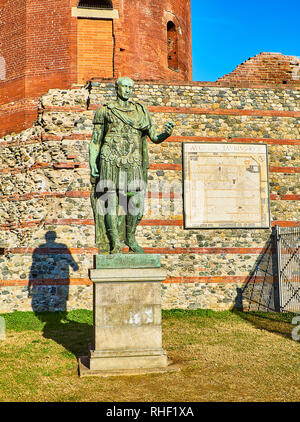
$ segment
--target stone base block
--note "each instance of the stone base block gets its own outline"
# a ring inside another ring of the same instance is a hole
[[[133,268],[133,269],[154,268],[161,268],[160,255],[156,254],[113,254],[109,255],[96,255],[94,259],[95,259],[95,269],[120,269],[124,268],[128,269]]]
[[[118,357],[120,356],[112,358],[90,358],[90,370],[102,370],[111,371],[109,370],[141,369],[162,368],[167,367],[167,356],[150,356],[128,357]]]
[[[90,371],[106,372],[119,371],[127,373],[129,371],[147,371],[158,368],[161,370],[168,367],[168,358],[162,347],[161,309],[161,283],[166,277],[165,271],[160,268],[160,256],[149,256],[144,254],[127,257],[123,255],[112,256],[100,255],[96,256],[96,268],[90,271],[90,277],[93,283],[94,295],[93,302],[94,331],[92,344],[89,348],[89,354],[87,366]]]
[[[110,370],[107,369],[101,370],[90,369],[89,365],[90,363],[90,357],[85,356],[78,359],[78,371],[80,377],[95,376],[101,377],[126,376],[145,375],[150,374],[171,372],[180,371],[180,367],[168,360],[168,366],[164,367],[142,368],[132,369],[126,368],[128,369]]]
[[[115,370],[148,369],[160,367],[167,367],[168,363],[166,352],[162,349],[158,350],[154,350],[120,351],[118,352],[114,351],[110,352],[96,351],[90,351],[90,357],[89,368],[92,370]]]

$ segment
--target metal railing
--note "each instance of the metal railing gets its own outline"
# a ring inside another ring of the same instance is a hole
[[[300,313],[300,227],[282,228],[275,226],[277,250],[278,276],[280,312],[291,312]]]
[[[273,276],[277,271],[274,249],[274,236],[272,235],[266,244],[263,253],[259,256],[253,269],[249,276],[248,280],[241,292],[242,298],[243,309],[247,311],[255,311],[274,312],[278,311],[278,293],[277,278]]]

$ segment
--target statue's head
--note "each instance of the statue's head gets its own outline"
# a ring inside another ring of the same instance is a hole
[[[127,101],[130,97],[131,96],[134,85],[134,81],[128,77],[121,77],[117,79],[115,83],[115,87],[117,94],[118,97],[124,101]]]

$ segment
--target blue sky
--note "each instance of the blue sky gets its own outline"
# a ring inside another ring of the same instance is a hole
[[[300,27],[299,23],[300,11],[300,0],[287,0],[283,1],[273,0],[192,0],[192,27],[193,49],[193,80],[198,81],[214,81],[219,77],[231,72],[235,67],[251,57],[262,52],[279,52],[286,55],[300,56]]]

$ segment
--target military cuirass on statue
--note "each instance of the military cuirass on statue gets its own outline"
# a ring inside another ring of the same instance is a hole
[[[150,116],[147,110],[142,104],[130,102],[130,107],[125,109],[119,106],[116,102],[112,102],[101,107],[96,112],[94,120],[94,124],[103,124],[105,134],[102,142],[99,159],[101,169],[101,164],[109,167],[113,166],[125,168],[139,167],[148,168],[148,155],[145,131],[149,129],[152,124]]]
[[[137,165],[142,165],[142,155],[141,132],[122,122],[116,117],[109,113],[110,115],[107,124],[107,129],[101,149],[100,155],[100,159],[118,167],[125,167]]]

